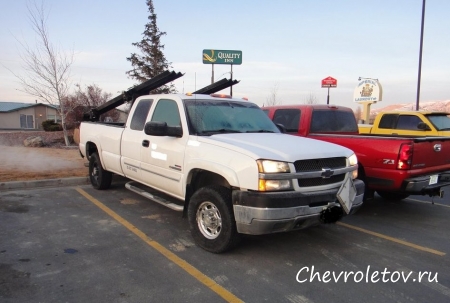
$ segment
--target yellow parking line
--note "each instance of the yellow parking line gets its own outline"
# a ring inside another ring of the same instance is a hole
[[[409,201],[417,202],[425,204],[432,204],[445,207],[450,207],[450,205],[447,205],[439,203],[433,203],[430,201],[423,201],[415,199],[409,198],[404,200]]]
[[[183,269],[192,276],[209,288],[228,302],[244,302],[230,292],[205,275],[197,269],[167,249],[157,242],[151,239],[136,227],[99,201],[80,188],[76,188],[77,191],[87,199],[105,212],[136,235],[150,246],[159,252],[168,259]]]
[[[442,256],[446,255],[446,253],[429,248],[421,246],[405,241],[385,235],[375,232],[358,227],[348,224],[341,222],[336,222],[336,224],[365,233],[394,242],[400,244],[423,251]]]

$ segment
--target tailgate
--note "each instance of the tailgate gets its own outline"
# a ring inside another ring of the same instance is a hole
[[[450,169],[450,137],[425,137],[423,138],[414,138],[414,147],[412,169],[424,168],[430,168],[440,166],[439,170]]]

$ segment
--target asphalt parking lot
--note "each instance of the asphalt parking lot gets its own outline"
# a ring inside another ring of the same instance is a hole
[[[324,225],[294,232],[261,236],[245,236],[240,246],[230,252],[218,255],[209,253],[195,246],[189,233],[187,220],[181,218],[181,214],[150,201],[124,188],[124,179],[117,178],[108,191],[97,191],[86,185],[0,191],[0,302],[202,302],[206,301],[283,302],[309,303],[316,302],[450,302],[450,219],[450,189],[442,200],[415,196],[400,202],[385,201],[378,197],[366,203],[357,214],[345,218],[337,224]]]

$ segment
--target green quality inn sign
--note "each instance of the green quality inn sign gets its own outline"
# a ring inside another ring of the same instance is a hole
[[[206,64],[227,64],[238,65],[242,64],[242,51],[232,50],[220,50],[207,49],[203,50],[203,63]]]

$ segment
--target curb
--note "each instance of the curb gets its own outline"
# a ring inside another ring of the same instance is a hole
[[[0,182],[0,191],[18,190],[23,189],[28,189],[44,187],[53,187],[70,186],[85,185],[89,184],[89,177],[73,177],[71,178],[47,179],[43,180],[25,181]]]

